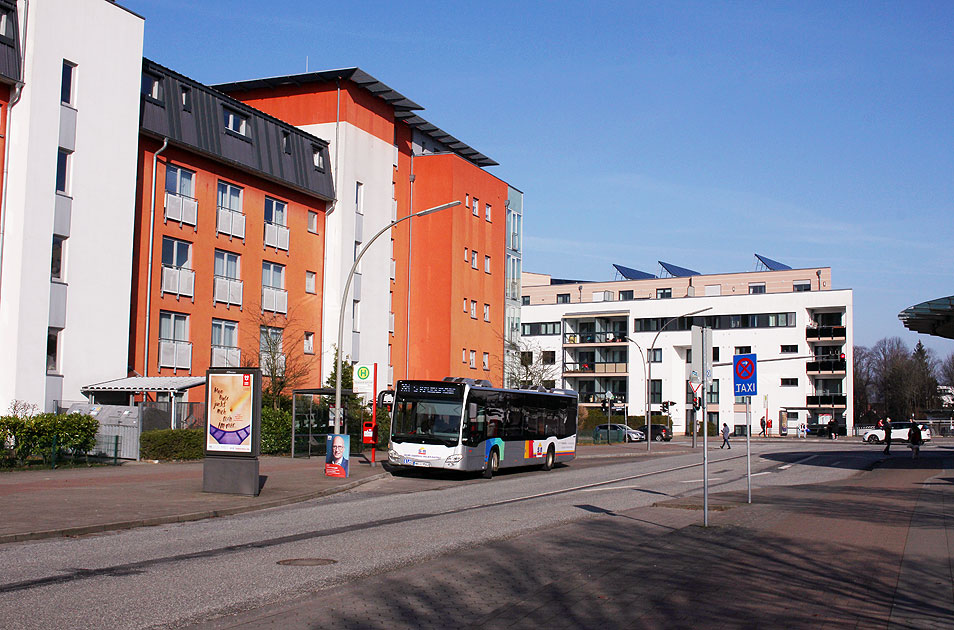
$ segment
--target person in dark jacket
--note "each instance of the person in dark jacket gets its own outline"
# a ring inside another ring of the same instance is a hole
[[[884,432],[885,434],[884,441],[886,445],[883,453],[886,455],[890,455],[890,450],[892,435],[891,436],[892,428],[891,421],[890,417],[886,417],[884,421]]]
[[[828,423],[829,439],[831,440],[835,440],[837,436],[837,423],[833,417]]]
[[[919,459],[919,450],[922,443],[923,443],[921,430],[917,423],[912,423],[908,433],[908,439],[910,447],[912,451],[912,459]]]

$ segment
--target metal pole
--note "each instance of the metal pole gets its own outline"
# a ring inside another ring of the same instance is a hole
[[[704,368],[703,373],[701,392],[702,392],[701,407],[703,431],[703,474],[704,494],[703,498],[704,518],[704,526],[708,527],[709,522],[708,507],[708,439],[707,441],[708,430],[707,409],[708,381]],[[702,345],[703,357],[703,366],[705,365],[704,361],[705,353],[708,349],[705,342],[706,338],[705,332],[703,327]]]
[[[341,405],[342,357],[343,331],[345,312],[345,305],[356,268],[360,260],[376,239],[402,221],[415,217],[422,216],[459,205],[461,201],[454,201],[417,212],[391,222],[374,235],[361,250],[355,259],[350,271],[342,294],[339,313],[338,334],[336,353],[335,417],[334,428],[334,433],[338,435],[341,431],[341,420],[343,415]]]
[[[751,497],[751,469],[750,446],[751,421],[750,410],[750,402],[751,396],[746,396],[746,467],[748,504],[752,502]]]

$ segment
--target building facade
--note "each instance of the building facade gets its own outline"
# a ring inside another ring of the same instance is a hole
[[[484,169],[496,163],[419,116],[420,106],[358,68],[354,68],[217,85],[217,89],[329,141],[337,199],[327,221],[323,351],[325,376],[330,373],[345,282],[357,253],[379,229],[409,214],[452,201],[461,200],[461,206],[400,223],[375,242],[362,259],[344,305],[345,324],[341,353],[352,361],[378,364],[380,389],[403,378],[440,378],[451,375],[502,381],[505,325],[506,222],[508,201],[517,193]]]
[[[5,143],[0,221],[0,347],[5,358],[0,368],[0,413],[16,399],[51,411],[62,400],[80,400],[83,385],[126,376],[131,280],[136,173],[144,19],[107,0],[78,0],[74,2],[0,2],[0,71],[7,79],[0,98]]]
[[[550,384],[578,390],[582,405],[599,408],[605,399],[626,407],[626,414],[644,416],[648,386],[651,411],[659,415],[667,401],[675,433],[685,433],[694,394],[689,383],[692,323],[712,329],[712,380],[706,391],[703,407],[709,422],[737,427],[745,426],[746,399],[733,396],[732,358],[737,354],[757,354],[758,394],[748,402],[755,427],[763,415],[768,419],[771,433],[778,434],[781,422],[794,433],[800,422],[811,427],[835,419],[843,431],[852,431],[852,290],[832,290],[830,268],[782,269],[743,273],[657,277],[651,276],[607,282],[580,282],[553,280],[547,275],[525,273],[522,289],[522,346],[524,361],[552,365]]]

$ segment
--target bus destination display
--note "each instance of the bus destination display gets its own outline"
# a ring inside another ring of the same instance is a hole
[[[397,385],[397,395],[410,396],[434,397],[459,399],[463,396],[464,386],[462,383],[445,383],[414,381],[399,381]]]

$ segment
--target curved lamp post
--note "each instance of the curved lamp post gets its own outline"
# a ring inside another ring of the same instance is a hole
[[[646,425],[647,433],[646,437],[647,441],[647,452],[651,451],[652,434],[651,433],[651,405],[650,392],[651,370],[651,359],[655,344],[659,336],[670,324],[679,319],[692,316],[709,310],[713,307],[708,307],[671,318],[660,328],[653,340],[652,344],[646,354],[646,364],[647,368],[646,373]]]
[[[342,296],[339,314],[337,347],[336,354],[335,418],[334,429],[335,434],[341,433],[341,422],[343,415],[341,405],[342,359],[343,328],[345,315],[345,306],[350,288],[357,265],[362,257],[376,239],[402,221],[416,217],[422,216],[460,205],[461,201],[454,201],[413,213],[391,222],[375,234],[360,251],[356,257],[347,278]]]

